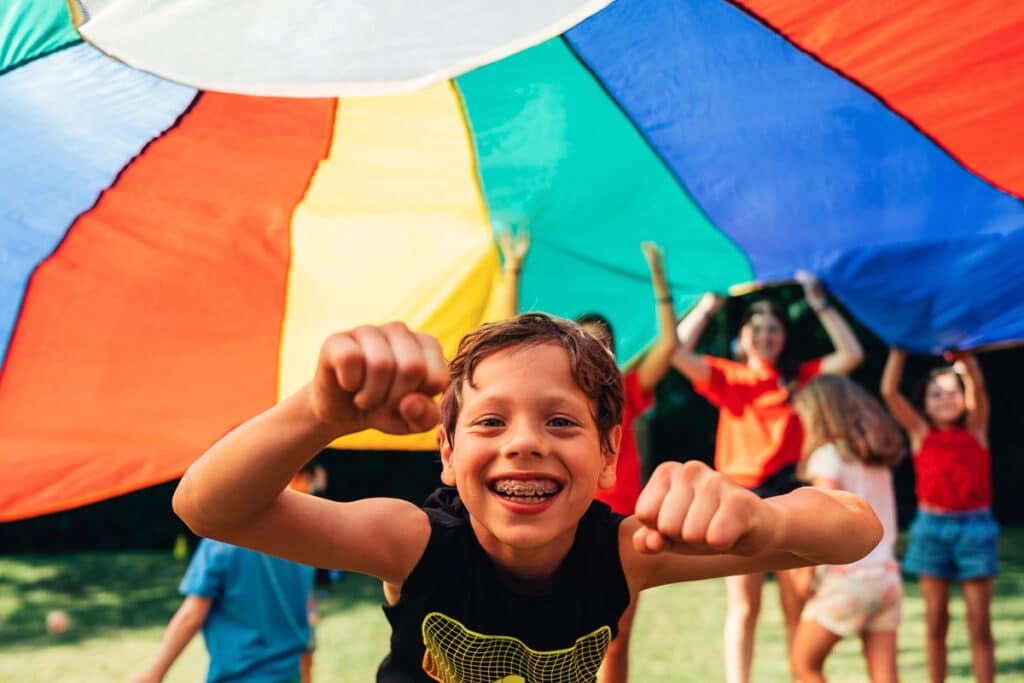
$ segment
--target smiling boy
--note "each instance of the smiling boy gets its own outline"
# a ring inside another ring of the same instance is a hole
[[[311,565],[365,573],[382,579],[392,633],[391,651],[378,672],[378,681],[515,681],[592,682],[622,612],[640,590],[672,582],[822,563],[842,564],[863,557],[881,538],[881,526],[867,505],[851,495],[807,489],[764,501],[699,463],[665,463],[655,471],[637,503],[637,514],[623,519],[592,499],[597,490],[614,484],[623,402],[620,374],[609,351],[576,324],[534,313],[482,327],[464,338],[448,371],[437,340],[395,323],[333,335],[323,345],[314,379],[299,392],[225,436],[189,469],[175,494],[174,509],[196,533]],[[438,491],[423,509],[401,500],[379,498],[340,503],[296,494],[286,489],[293,472],[338,436],[370,427],[397,434],[424,431],[439,423],[443,482],[456,488]],[[429,397],[443,391],[440,407]]]

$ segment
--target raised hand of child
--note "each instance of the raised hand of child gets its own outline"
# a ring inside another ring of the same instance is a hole
[[[530,246],[530,236],[528,230],[521,228],[514,234],[508,226],[499,230],[497,237],[497,243],[504,262],[504,268],[506,272],[511,271],[517,272],[521,269]]]
[[[447,383],[447,367],[439,341],[427,334],[411,332],[403,323],[394,322],[379,326],[363,326],[350,331],[332,335],[322,345],[315,376],[311,386],[311,401],[314,414],[322,422],[338,427],[340,433],[372,428],[395,434],[417,433],[428,430],[439,422],[439,409],[431,397],[443,390]]]
[[[649,270],[653,276],[664,277],[664,251],[657,243],[650,241],[645,241],[641,243],[641,247],[648,265]]]
[[[794,279],[802,286],[804,293],[805,299],[812,309],[816,311],[824,309],[828,306],[827,296],[823,285],[818,277],[809,271],[799,270],[794,274]]]
[[[977,362],[973,352],[969,350],[948,350],[943,355],[944,360],[951,363],[954,372],[963,375],[969,373],[969,367]]]
[[[656,468],[636,503],[636,515],[642,526],[634,533],[633,542],[637,552],[652,554],[667,550],[687,554],[730,553],[744,555],[755,555],[772,541],[774,519],[771,507],[751,492],[733,483],[727,478],[698,461],[663,463]]]
[[[712,317],[720,310],[726,301],[726,297],[722,295],[712,292],[705,292],[702,296],[697,305],[702,314],[708,317]]]

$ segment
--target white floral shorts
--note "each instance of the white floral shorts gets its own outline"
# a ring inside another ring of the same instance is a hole
[[[859,635],[865,631],[897,630],[901,619],[902,583],[898,564],[891,564],[852,568],[848,569],[841,566],[820,567],[816,572],[813,595],[804,608],[801,619],[817,622],[836,635],[843,636]]]

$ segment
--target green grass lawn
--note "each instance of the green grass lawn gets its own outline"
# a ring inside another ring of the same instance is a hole
[[[116,552],[0,558],[0,682],[17,681],[94,683],[124,680],[143,667],[155,650],[164,626],[180,600],[175,588],[186,566],[166,552]],[[724,609],[724,586],[720,579],[660,588],[643,594],[634,634],[632,681],[722,681],[721,637]],[[387,647],[388,628],[380,608],[380,582],[349,574],[340,582],[324,589],[314,670],[317,681],[364,682],[373,680],[374,672]],[[1000,681],[1024,681],[1024,527],[1005,529],[1001,541],[1002,574],[997,582],[993,613]],[[774,584],[767,585],[755,659],[755,681],[788,681],[781,619]],[[923,606],[916,583],[908,580],[900,640],[900,667],[905,681],[924,681]],[[952,603],[949,682],[972,681],[962,602],[956,595]],[[827,672],[834,682],[866,681],[856,641],[844,641],[829,661]],[[195,639],[166,678],[170,683],[204,680],[207,657],[200,638]],[[60,608],[71,614],[72,626],[65,634],[49,635],[43,626],[46,612]]]

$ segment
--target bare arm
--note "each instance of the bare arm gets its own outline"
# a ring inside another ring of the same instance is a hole
[[[157,653],[146,670],[132,679],[132,683],[155,683],[163,680],[170,668],[205,622],[210,611],[211,599],[189,594],[184,600],[169,622]]]
[[[911,449],[914,453],[927,434],[928,430],[928,424],[924,417],[920,414],[901,392],[899,388],[903,374],[907,352],[893,348],[889,352],[882,376],[880,390],[881,395],[894,419],[907,433],[911,441]]]
[[[710,321],[721,308],[725,301],[725,297],[709,292],[704,294],[701,298],[679,323],[676,327],[676,333],[679,344],[679,350],[689,353],[693,353],[700,338]]]
[[[965,390],[966,424],[969,430],[982,445],[988,448],[988,428],[990,408],[984,377],[977,359],[973,353],[967,352],[956,352],[951,354],[955,360],[953,367],[963,381]]]
[[[220,440],[189,468],[178,487],[173,502],[176,513],[198,534],[310,565],[368,573],[400,586],[422,553],[429,538],[429,524],[423,512],[410,503],[393,499],[370,499],[342,504],[286,489],[295,471],[336,437],[369,428],[397,434],[424,431],[438,423],[438,407],[429,397],[441,390],[447,381],[445,364],[439,343],[430,336],[412,333],[399,322],[377,327],[363,327],[331,337],[323,344],[314,380],[283,402],[248,421]]]
[[[676,334],[679,342],[673,352],[671,360],[672,365],[692,382],[705,383],[710,379],[710,368],[701,356],[694,352],[697,342],[711,320],[724,303],[725,298],[709,292],[705,294],[678,324],[676,328]]]
[[[805,600],[810,598],[813,593],[813,584],[816,566],[813,565],[793,570],[793,576],[796,592],[799,597]],[[810,480],[810,485],[827,490],[841,490],[841,488],[836,480],[824,477],[815,477]]]
[[[523,229],[514,234],[507,227],[498,232],[497,243],[503,259],[502,274],[490,313],[493,320],[504,320],[515,316],[519,311],[519,291],[522,267],[529,249],[530,239],[529,232]]]
[[[838,312],[828,302],[824,289],[817,277],[805,271],[799,271],[795,277],[803,286],[806,300],[815,313],[826,332],[835,350],[822,359],[821,372],[833,374],[848,374],[862,362],[864,354],[861,346],[849,325]]]
[[[636,515],[626,520],[620,533],[620,551],[630,584],[640,589],[680,581],[791,568],[816,564],[846,564],[864,556],[881,540],[882,526],[868,504],[850,493],[805,487],[786,495],[763,500],[698,462],[664,463],[656,469],[638,502]]]
[[[652,242],[645,242],[641,245],[650,271],[652,287],[655,295],[658,336],[655,342],[640,362],[637,371],[637,377],[640,387],[646,392],[652,392],[667,372],[677,343],[675,313],[672,297],[665,276],[662,250]]]

